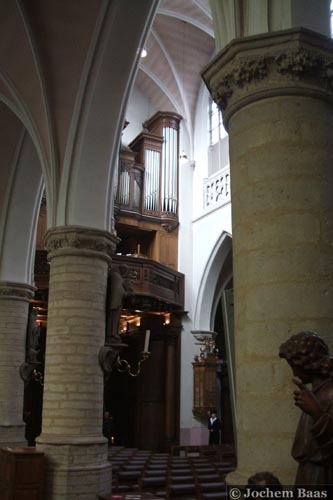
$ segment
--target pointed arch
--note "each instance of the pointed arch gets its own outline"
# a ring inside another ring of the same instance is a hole
[[[44,179],[36,149],[27,131],[22,126],[22,131],[18,139],[15,152],[10,167],[10,175],[8,179],[6,191],[2,201],[2,207],[0,223],[0,281],[33,284],[33,268],[37,223],[42,195],[44,190]]]
[[[232,248],[232,236],[224,230],[215,245],[208,260],[200,283],[195,310],[194,323],[195,330],[213,330],[214,318],[218,301],[220,297],[220,293],[232,276],[228,276],[222,283],[220,277],[221,271]]]

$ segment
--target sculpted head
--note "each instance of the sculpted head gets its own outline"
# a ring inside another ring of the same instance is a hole
[[[328,347],[322,338],[317,333],[305,331],[307,332],[300,332],[290,338],[280,346],[279,356],[287,361],[293,370],[294,374],[300,378],[305,383],[310,382],[313,376],[319,376],[325,378],[331,377],[333,374],[333,366],[332,359],[329,355]]]

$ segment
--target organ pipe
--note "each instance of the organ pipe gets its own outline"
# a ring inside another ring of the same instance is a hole
[[[130,193],[130,176],[129,174],[126,170],[122,170],[120,174],[118,191],[118,195],[119,203],[123,205],[129,205]]]
[[[151,211],[157,211],[159,208],[159,200],[160,158],[160,153],[157,151],[147,149],[145,152],[145,184],[144,207],[145,209]]]
[[[178,134],[175,129],[168,127],[163,127],[163,137],[164,139],[162,155],[162,191],[161,195],[162,201],[162,211],[176,213],[177,209],[177,197],[178,185],[177,181],[178,177]]]

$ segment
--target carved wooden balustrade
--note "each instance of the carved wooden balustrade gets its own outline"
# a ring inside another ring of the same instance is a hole
[[[184,275],[172,269],[157,262],[148,259],[137,257],[114,255],[112,261],[113,265],[127,265],[132,283],[134,296],[128,300],[140,302],[142,306],[149,310],[158,310],[165,311],[182,310],[184,306]],[[47,260],[47,252],[43,250],[36,251],[35,270],[35,282],[38,289],[43,289],[48,288],[49,270],[49,266]]]
[[[115,255],[112,261],[114,265],[127,265],[135,296],[141,297],[142,306],[148,310],[163,310],[161,311],[183,310],[184,306],[184,275],[170,268],[159,263],[145,258],[126,256],[121,256]]]

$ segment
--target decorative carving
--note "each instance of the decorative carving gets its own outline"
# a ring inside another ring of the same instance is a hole
[[[131,170],[133,166],[134,161],[132,160],[127,160],[120,157],[120,172],[126,171],[126,172],[130,173]]]
[[[288,75],[299,78],[302,75],[309,74],[313,74],[315,70],[322,69],[324,65],[324,59],[320,55],[307,50],[302,49],[290,51],[285,52],[278,55],[273,59],[276,64],[276,68],[279,73]]]
[[[230,202],[230,167],[228,166],[215,174],[206,179],[204,183],[204,208],[207,210],[212,209]]]
[[[240,88],[244,87],[247,84],[257,81],[263,80],[267,75],[268,70],[266,58],[262,57],[252,59],[246,59],[234,64],[231,72],[225,75],[220,83],[216,87],[212,89],[212,94],[213,98],[219,105],[221,109],[225,109],[229,99],[233,94],[233,87],[236,86]]]
[[[270,96],[286,94],[289,88],[291,93],[300,92],[313,94],[317,92],[320,97],[332,100],[331,90],[333,90],[333,61],[332,42],[314,33],[301,28],[278,33],[271,33],[234,41],[211,62],[203,72],[203,77],[214,99],[224,113],[224,120],[226,125],[231,115],[245,104]]]
[[[129,277],[131,278],[135,296],[144,296],[148,301],[150,297],[157,301],[163,302],[170,307],[183,308],[183,291],[184,279],[183,275],[159,263],[153,262],[148,259],[142,259],[134,257],[116,256],[113,257],[113,264],[126,264],[129,269]],[[126,306],[133,309],[133,296],[130,304],[130,300],[126,300]]]
[[[178,228],[179,224],[179,222],[173,222],[169,223],[162,223],[161,225],[166,232],[170,233],[174,231],[174,230]],[[166,216],[166,213],[165,214]]]
[[[217,360],[219,352],[218,347],[217,349],[215,345],[215,341],[217,333],[213,331],[194,330],[190,333],[192,333],[197,342],[196,344],[200,346],[200,359],[201,361],[207,358],[211,360]],[[195,355],[195,361],[199,361],[199,356]]]
[[[162,276],[154,272],[151,272],[149,277],[149,281],[155,285],[174,291],[178,290],[178,286],[177,279],[174,279],[174,277],[171,277],[171,279]]]
[[[81,250],[97,252],[108,258],[115,253],[116,246],[119,240],[116,236],[106,231],[69,226],[67,227],[55,228],[48,231],[45,238],[45,243],[48,253],[48,257],[52,259],[52,254],[55,252],[82,251]]]

